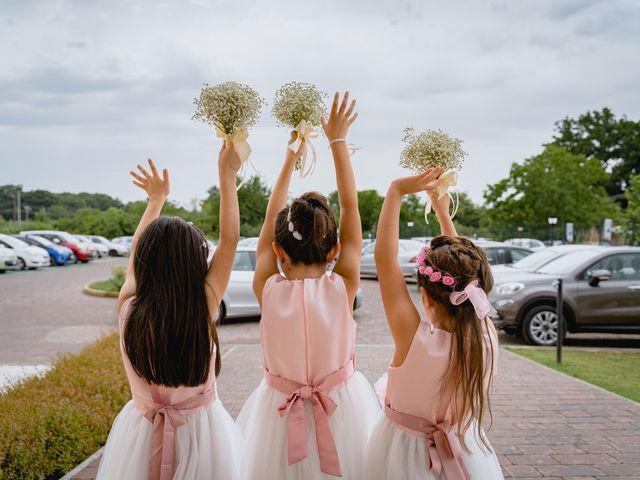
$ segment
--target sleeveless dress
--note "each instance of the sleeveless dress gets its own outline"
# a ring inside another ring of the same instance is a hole
[[[423,320],[418,327],[407,355],[401,366],[388,368],[386,389],[385,414],[376,425],[369,442],[365,457],[365,468],[363,478],[374,480],[395,480],[410,479],[433,480],[498,480],[503,478],[497,457],[478,440],[478,426],[476,421],[464,434],[464,440],[468,451],[463,447],[457,434],[457,426],[453,425],[455,402],[451,395],[441,394],[442,381],[449,364],[451,351],[451,334]],[[496,332],[490,323],[485,322],[484,349],[485,367],[485,388],[488,387],[489,373],[496,374],[498,347]]]
[[[240,431],[217,397],[215,377],[215,348],[212,353],[208,380],[200,386],[173,388],[150,384],[136,374],[125,352],[123,341],[123,331],[132,299],[128,299],[123,305],[119,316],[120,350],[133,398],[123,408],[115,419],[107,441],[97,475],[97,480],[130,479],[135,480],[238,479]]]
[[[362,374],[354,370],[355,336],[356,327],[343,278],[335,272],[315,279],[289,280],[278,274],[268,278],[263,291],[261,329],[264,369],[264,378],[245,403],[238,417],[244,440],[242,478],[254,480],[314,479],[361,478],[364,449],[369,436],[380,415],[380,405],[370,384]]]

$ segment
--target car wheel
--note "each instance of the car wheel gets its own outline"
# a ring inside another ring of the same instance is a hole
[[[89,260],[80,260],[82,261],[80,262],[85,264],[89,262]]]
[[[109,256],[115,257],[118,256],[118,252],[116,250],[112,249],[110,250],[109,251]]]
[[[522,326],[522,333],[524,338],[527,343],[542,346],[551,346],[556,344],[558,336],[558,320],[555,307],[548,305],[540,305],[529,310],[525,315]]]
[[[221,325],[225,322],[226,318],[226,307],[224,303],[225,302],[221,302],[218,309],[218,313],[216,321],[216,324]]]
[[[20,257],[18,257],[18,260],[19,270],[25,270],[26,268],[26,264],[24,260]]]
[[[77,257],[74,253],[72,253],[67,260],[67,263],[75,264],[78,262]]]
[[[50,255],[50,266],[56,266],[57,264],[55,259],[53,255]]]

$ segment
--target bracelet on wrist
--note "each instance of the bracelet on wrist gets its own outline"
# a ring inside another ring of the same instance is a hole
[[[336,138],[338,139],[334,139],[329,142],[329,146],[333,145],[334,143],[343,142],[346,144],[346,139],[344,138]]]

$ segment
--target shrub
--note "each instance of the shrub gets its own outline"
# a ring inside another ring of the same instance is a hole
[[[60,356],[50,371],[43,376],[24,381],[0,396],[0,480],[17,479],[57,479],[94,452],[105,443],[114,418],[131,396],[119,353],[118,334],[111,334],[86,347],[80,354]]]
[[[110,279],[91,283],[89,287],[96,290],[119,293],[121,289],[124,284],[126,277],[126,269],[123,267],[113,267],[112,270],[112,276]]]

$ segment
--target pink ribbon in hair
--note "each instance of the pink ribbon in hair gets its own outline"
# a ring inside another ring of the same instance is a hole
[[[478,287],[478,280],[473,280],[467,284],[467,286],[461,291],[455,291],[450,294],[450,300],[453,305],[459,305],[469,299],[475,310],[476,314],[480,319],[483,319],[494,309],[490,303],[484,290]]]

